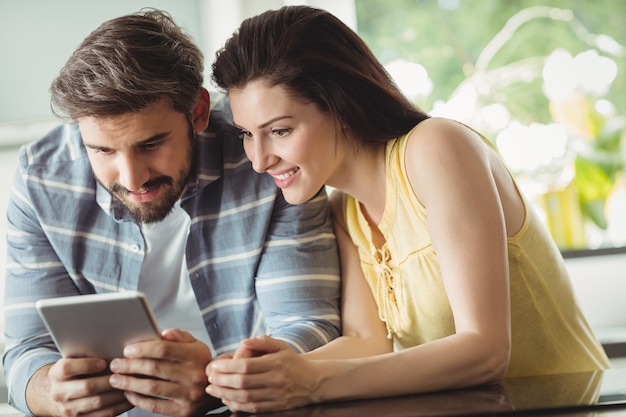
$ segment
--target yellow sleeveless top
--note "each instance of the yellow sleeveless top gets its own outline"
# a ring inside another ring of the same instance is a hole
[[[384,213],[379,228],[387,243],[378,250],[372,242],[370,227],[360,208],[359,201],[346,195],[343,202],[343,210],[348,232],[358,249],[363,271],[376,300],[381,318],[385,323],[397,349],[408,348],[450,335],[455,333],[453,315],[442,280],[439,263],[427,229],[427,211],[415,196],[409,183],[405,166],[407,135],[386,144],[386,196]],[[604,350],[595,337],[577,303],[561,254],[538,217],[524,199],[526,215],[522,228],[515,236],[508,239],[512,338],[512,349],[508,377],[595,370],[609,368],[609,362]],[[486,145],[494,148],[484,137]]]

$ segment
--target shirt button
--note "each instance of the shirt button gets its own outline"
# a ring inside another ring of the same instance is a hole
[[[132,244],[131,250],[136,253],[139,253],[140,251],[140,246],[136,244],[134,244],[133,246]]]

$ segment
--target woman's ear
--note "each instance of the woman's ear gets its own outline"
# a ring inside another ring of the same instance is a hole
[[[200,132],[206,129],[208,125],[210,110],[210,98],[209,94],[207,90],[203,88],[200,93],[196,102],[192,115],[192,120],[193,128],[195,132]]]

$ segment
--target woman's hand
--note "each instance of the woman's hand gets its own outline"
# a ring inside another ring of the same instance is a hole
[[[218,398],[233,411],[255,412],[274,411],[302,406],[315,401],[315,392],[319,384],[319,370],[314,361],[305,359],[290,349],[285,342],[265,336],[260,336],[255,338],[244,340],[232,358],[219,358],[209,363],[206,369],[209,384],[206,389],[207,393]]]

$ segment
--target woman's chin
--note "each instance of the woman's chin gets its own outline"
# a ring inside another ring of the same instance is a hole
[[[283,195],[285,199],[289,204],[296,205],[302,204],[306,202],[312,198],[315,194],[308,195],[305,195],[301,193],[291,193],[285,190],[283,190]]]

